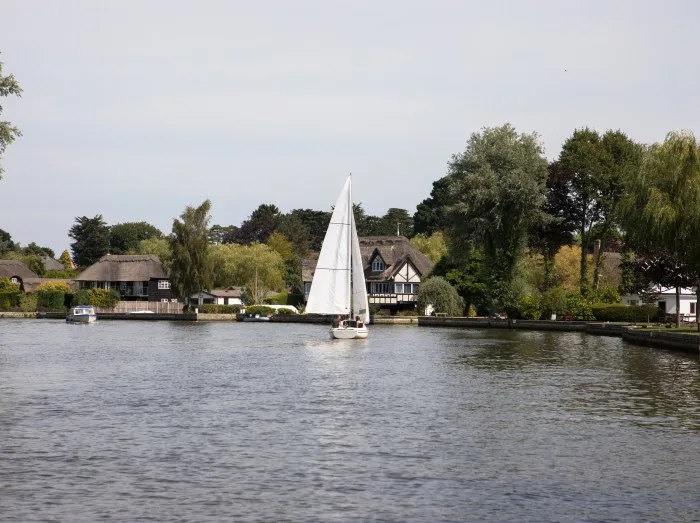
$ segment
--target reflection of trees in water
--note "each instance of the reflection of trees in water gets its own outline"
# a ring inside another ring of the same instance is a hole
[[[700,360],[696,357],[658,349],[652,349],[628,344],[616,337],[605,337],[575,333],[482,330],[451,335],[452,363],[483,372],[500,372],[527,371],[529,387],[537,384],[547,388],[553,407],[558,404],[576,419],[602,419],[646,425],[682,427],[700,431]]]

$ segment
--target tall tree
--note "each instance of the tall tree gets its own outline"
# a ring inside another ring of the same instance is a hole
[[[136,254],[147,254],[156,256],[165,267],[169,269],[172,259],[172,253],[170,241],[170,238],[160,237],[162,238],[152,237],[139,242],[138,246],[133,253]]]
[[[620,205],[620,217],[631,245],[649,254],[660,253],[676,267],[684,267],[683,271],[700,286],[700,248],[698,240],[700,236],[700,146],[691,132],[673,132],[668,134],[664,142],[651,145],[646,150],[639,172],[635,175],[630,174],[627,178],[628,193]],[[676,324],[680,326],[680,312],[677,308]],[[696,314],[696,319],[700,331],[700,314]],[[677,286],[677,305],[679,302],[679,290]],[[700,298],[696,308],[700,306]]]
[[[265,243],[269,235],[279,226],[282,215],[278,207],[272,204],[261,204],[258,208],[253,211],[247,220],[242,223],[240,229],[233,234],[230,243],[249,244],[256,242]]]
[[[381,218],[382,234],[392,236],[400,235],[409,238],[413,237],[414,233],[413,217],[404,209],[398,208],[390,208],[385,215]]]
[[[449,204],[448,198],[450,194],[449,186],[450,180],[448,175],[433,182],[433,187],[429,197],[418,204],[416,211],[413,216],[414,226],[414,232],[417,234],[425,234],[429,235],[437,231],[440,231],[446,228],[447,224],[445,216],[445,209]]]
[[[411,238],[410,242],[422,253],[432,260],[433,263],[437,263],[447,252],[447,246],[445,242],[444,236],[441,231],[437,231],[428,236],[421,233],[417,234]]]
[[[69,252],[66,248],[62,253],[59,259],[65,270],[71,270],[75,268],[75,266]]]
[[[213,284],[217,287],[240,286],[247,287],[255,303],[262,303],[265,295],[268,291],[280,291],[284,285],[284,261],[278,252],[266,245],[258,243],[248,245],[232,244],[214,245],[211,249],[215,276]]]
[[[232,243],[231,241],[227,242],[225,241],[225,237],[230,234],[235,234],[239,229],[236,225],[223,226],[216,224],[210,228],[209,235],[209,241],[213,244]]]
[[[75,218],[75,223],[71,228],[68,235],[76,241],[70,245],[74,261],[78,267],[86,267],[95,263],[103,256],[109,252],[109,227],[106,223],[101,215],[97,215],[91,219],[85,216]]]
[[[198,208],[188,206],[180,216],[181,220],[174,219],[171,235],[169,239],[172,255],[170,267],[170,280],[174,291],[180,299],[187,300],[195,293],[210,288],[213,280],[212,263],[209,253],[210,246],[208,238],[211,204],[210,200],[205,200]]]
[[[4,254],[4,253],[16,250],[19,246],[12,241],[11,234],[1,229],[0,230],[0,254]]]
[[[594,238],[592,232],[594,225],[601,223],[600,237],[604,236],[613,225],[616,208],[623,190],[623,180],[626,172],[637,170],[641,156],[641,148],[620,131],[607,131],[602,137],[595,130],[584,128],[575,130],[571,137],[563,144],[558,163],[569,186],[571,218],[576,224],[582,247],[580,274],[580,289],[582,294],[587,295],[592,284],[588,278],[588,268],[587,255],[592,247]],[[597,285],[598,270],[594,270],[593,286]],[[599,260],[595,260],[597,268],[599,268]]]
[[[473,247],[482,244],[489,273],[489,288],[493,301],[508,310],[515,307],[519,297],[514,296],[513,284],[518,260],[526,244],[528,232],[540,218],[541,208],[545,200],[545,185],[547,177],[547,163],[536,134],[518,134],[510,124],[495,128],[486,128],[479,134],[475,133],[469,139],[464,153],[454,155],[449,165],[450,187],[449,200],[455,202],[449,209],[450,238],[454,253],[467,260]]]
[[[302,224],[306,227],[309,235],[309,248],[315,251],[320,251],[321,246],[330,222],[331,212],[308,209],[294,209],[289,214],[294,217],[299,219]]]
[[[110,254],[125,254],[135,252],[138,248],[140,241],[152,238],[162,238],[163,234],[158,228],[146,222],[129,222],[117,224],[110,227]]]
[[[8,144],[11,144],[17,137],[21,136],[21,131],[10,122],[0,120],[0,161]],[[2,69],[3,63],[0,61],[0,97],[6,97],[12,95],[21,97],[22,90],[15,78],[12,74],[5,76],[2,75]],[[2,177],[3,169],[0,163],[0,180]],[[0,105],[0,115],[2,112],[2,105]]]

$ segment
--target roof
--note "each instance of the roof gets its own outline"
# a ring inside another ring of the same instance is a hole
[[[429,258],[419,251],[405,236],[373,236],[359,238],[360,249],[365,269],[365,276],[367,280],[387,280],[394,276],[405,263],[410,261],[421,276],[427,275],[432,269],[433,265]],[[372,273],[371,268],[371,262],[377,252],[379,254],[387,267],[382,273]]]
[[[79,289],[79,285],[76,281],[71,279],[51,278],[43,278],[38,277],[34,278],[27,278],[23,279],[24,292],[36,292],[41,284],[48,282],[63,282],[67,283],[70,288],[75,292]]]
[[[47,271],[52,270],[57,270],[61,271],[66,269],[63,264],[57,260],[47,255],[43,255],[42,259],[44,266]]]
[[[433,265],[429,258],[419,251],[405,236],[370,236],[359,238],[359,242],[366,280],[386,280],[392,278],[406,262],[410,262],[422,277],[426,275],[432,270]],[[307,282],[312,281],[318,257],[317,253],[310,256],[302,261],[302,281]],[[371,262],[376,252],[380,254],[387,268],[381,273],[372,273],[371,268]]]
[[[108,281],[112,282],[147,281],[152,278],[158,278],[167,279],[168,276],[162,264],[156,256],[150,255],[104,255],[100,260],[83,271],[79,276],[74,279],[77,281]]]
[[[225,298],[240,298],[242,294],[243,288],[241,287],[230,287],[226,289],[214,289],[206,292],[211,295],[216,297]]]
[[[20,260],[0,260],[0,277],[7,278],[18,277],[24,281],[27,278],[38,278],[38,275],[32,271]]]

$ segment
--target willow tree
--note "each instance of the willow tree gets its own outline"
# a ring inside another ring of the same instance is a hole
[[[12,143],[17,137],[21,136],[20,130],[9,122],[0,120],[0,159],[2,159],[2,155],[8,145]],[[10,95],[21,96],[22,90],[13,75],[2,76],[2,62],[0,62],[0,97],[6,97]],[[0,180],[2,177],[3,169],[0,163]],[[2,105],[0,105],[0,113],[2,113]]]
[[[449,175],[450,179],[448,201],[453,202],[448,211],[449,235],[454,253],[467,260],[474,247],[483,246],[486,267],[488,271],[488,285],[492,300],[495,304],[508,310],[513,309],[520,299],[513,284],[516,274],[517,263],[525,248],[528,232],[541,217],[545,196],[545,185],[547,178],[547,162],[543,155],[543,149],[536,134],[518,134],[510,124],[495,128],[486,128],[480,133],[472,135],[468,141],[465,152],[454,156],[449,164]]]
[[[645,152],[639,173],[627,179],[628,193],[621,203],[620,218],[630,240],[634,246],[650,254],[659,253],[674,261],[675,266],[684,267],[695,282],[700,286],[700,187],[700,146],[691,132],[670,132],[664,142],[650,145]],[[676,324],[680,327],[679,290],[677,286],[676,304],[677,308]],[[696,319],[700,331],[700,316],[697,309],[699,302],[696,306]]]
[[[195,208],[188,206],[180,217],[182,221],[174,218],[171,236],[169,238],[172,256],[170,264],[170,280],[174,291],[179,298],[187,301],[194,293],[210,288],[213,275],[211,259],[209,253],[210,246],[208,239],[211,202],[207,199],[200,206]]]

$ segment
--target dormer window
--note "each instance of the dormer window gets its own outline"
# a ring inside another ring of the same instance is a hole
[[[376,256],[373,261],[372,264],[372,271],[375,272],[380,272],[385,270],[386,266],[384,262],[380,256]]]

